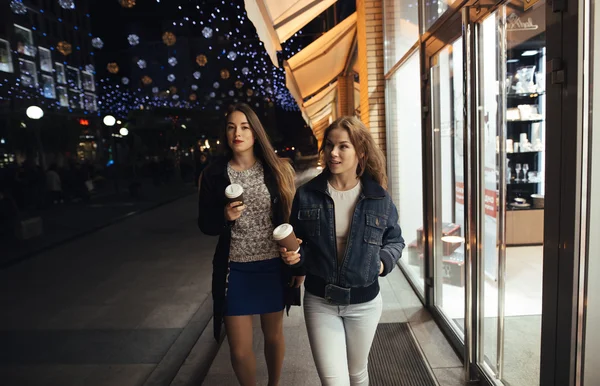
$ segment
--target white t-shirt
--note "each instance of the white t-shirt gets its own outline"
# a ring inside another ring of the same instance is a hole
[[[328,191],[334,202],[335,216],[336,241],[337,247],[338,261],[342,261],[345,253],[347,243],[347,239],[356,205],[359,199],[362,188],[360,181],[356,186],[349,190],[345,191],[338,191],[328,182]]]

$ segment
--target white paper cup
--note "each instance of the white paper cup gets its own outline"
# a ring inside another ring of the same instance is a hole
[[[298,252],[300,248],[297,239],[293,230],[293,226],[289,224],[285,223],[275,228],[273,232],[273,238],[280,246],[285,247],[289,251],[293,251]]]
[[[225,195],[229,203],[239,201],[241,201],[243,205],[243,193],[244,191],[242,186],[238,184],[230,184],[225,190]]]

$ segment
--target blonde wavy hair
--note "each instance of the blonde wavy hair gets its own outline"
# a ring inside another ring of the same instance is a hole
[[[366,172],[370,176],[386,190],[388,181],[386,170],[386,162],[384,153],[377,145],[365,125],[357,118],[353,116],[345,116],[337,119],[325,130],[322,144],[319,151],[322,160],[323,158],[327,139],[332,130],[339,128],[346,130],[355,149],[358,157],[357,176],[360,177]]]
[[[284,210],[284,221],[288,223],[295,191],[295,174],[289,160],[281,158],[277,156],[268,136],[256,113],[246,103],[239,103],[229,108],[227,116],[236,111],[243,113],[246,117],[255,137],[254,152],[255,156],[261,161],[265,168],[269,169],[275,177],[281,197]],[[226,139],[221,142],[224,143],[228,155],[233,154]]]

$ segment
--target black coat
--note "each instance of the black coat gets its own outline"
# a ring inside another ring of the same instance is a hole
[[[219,236],[218,242],[213,260],[213,266],[212,283],[214,334],[215,339],[219,340],[222,322],[226,304],[226,294],[231,236],[231,228],[234,222],[229,222],[225,219],[224,212],[226,201],[224,190],[231,183],[227,173],[228,158],[221,158],[213,161],[203,172],[199,195],[199,202],[198,225],[202,232],[208,235]],[[276,226],[284,222],[284,210],[275,177],[266,164],[264,164],[265,183],[271,196],[273,225]],[[300,288],[286,288],[286,308],[288,312],[291,305],[300,305]],[[282,269],[285,276],[289,279],[293,275],[299,276],[304,275],[304,268],[290,268],[282,262]]]

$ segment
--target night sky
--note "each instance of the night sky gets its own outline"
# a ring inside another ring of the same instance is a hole
[[[143,105],[156,111],[162,108],[175,113],[179,110],[201,111],[213,121],[222,115],[229,105],[239,101],[249,103],[265,121],[265,126],[274,126],[279,135],[275,135],[282,145],[297,146],[312,135],[301,116],[295,101],[285,87],[285,74],[282,67],[278,68],[273,65],[257,36],[254,27],[245,14],[243,0],[138,0],[132,8],[122,7],[117,0],[91,0],[92,34],[103,41],[103,47],[95,52],[96,77],[100,87],[101,108],[106,112],[125,117],[129,111]],[[307,25],[284,44],[279,63],[292,56],[333,25],[333,8]],[[354,11],[352,1],[339,1],[335,9],[339,21]],[[108,63],[116,63],[119,69],[115,74],[107,70]],[[177,40],[171,45],[172,41],[164,40],[164,34],[171,32]]]

